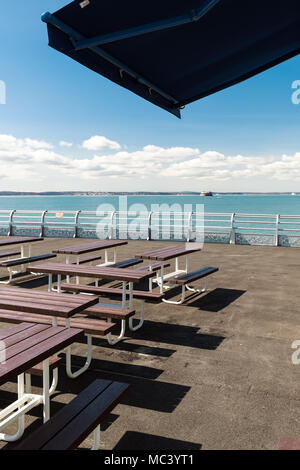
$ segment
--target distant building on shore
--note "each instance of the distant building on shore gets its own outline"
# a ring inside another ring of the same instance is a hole
[[[202,191],[200,194],[200,196],[213,196],[212,192],[208,191]]]

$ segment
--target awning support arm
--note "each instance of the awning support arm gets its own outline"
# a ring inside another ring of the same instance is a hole
[[[198,21],[210,11],[221,0],[205,0],[199,8],[190,11],[183,15],[154,22],[123,30],[78,41],[75,45],[75,50],[81,50],[83,49],[102,45],[116,41],[130,38],[141,35],[171,28]]]

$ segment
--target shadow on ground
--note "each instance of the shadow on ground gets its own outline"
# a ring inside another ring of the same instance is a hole
[[[114,448],[114,450],[136,450],[136,449],[149,451],[156,450],[170,450],[174,451],[179,450],[187,450],[191,451],[196,450],[200,450],[202,446],[201,444],[193,443],[181,440],[174,439],[170,438],[166,438],[161,436],[141,433],[139,432],[127,431]]]
[[[18,283],[18,286],[22,288],[26,288],[33,289],[41,287],[48,286],[48,276],[42,276],[38,277],[39,276],[32,278],[32,277],[24,279],[24,281]],[[53,275],[53,283],[57,283],[57,275]],[[62,276],[62,281],[63,281],[67,278],[64,276]]]
[[[222,336],[217,336],[199,333],[199,328],[183,325],[179,325],[148,321],[145,322],[142,328],[134,333],[134,338],[139,339],[152,341],[160,343],[165,343],[175,345],[191,347],[202,349],[214,350],[217,349],[225,338]]]
[[[138,376],[134,375],[127,375],[126,371],[132,374],[137,374],[141,369],[136,368],[124,369],[127,364],[117,363],[105,363],[108,370],[98,369],[103,361],[93,360],[90,370],[86,372],[75,380],[69,379],[66,375],[63,363],[60,368],[60,376],[57,391],[53,396],[51,403],[51,415],[55,414],[64,405],[56,398],[65,394],[77,395],[97,378],[128,383],[131,385],[130,390],[122,400],[123,404],[143,409],[147,409],[167,413],[172,413],[181,402],[191,388],[190,386],[175,384]],[[0,410],[16,399],[16,393],[3,390],[1,393]],[[32,386],[42,388],[42,377],[32,377]],[[42,411],[41,407],[37,407],[30,410],[29,414],[40,418]],[[96,368],[95,363],[99,363]],[[72,370],[76,370],[75,366]]]
[[[98,338],[93,338],[93,345],[97,346],[101,346],[101,348],[105,348],[108,350],[115,350],[132,353],[167,358],[172,356],[176,351],[176,349],[172,349],[153,346],[144,345],[142,344],[123,341],[120,342],[115,345],[110,345],[105,341]]]
[[[235,301],[240,297],[248,291],[242,290],[217,288],[203,296],[199,297],[193,302],[188,301],[184,304],[188,307],[197,307],[200,309],[205,311],[218,312],[228,306]]]

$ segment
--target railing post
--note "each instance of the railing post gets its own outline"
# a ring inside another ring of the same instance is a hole
[[[230,240],[230,244],[235,244],[236,242],[235,232],[234,225],[235,213],[232,213],[231,218],[231,225]]]
[[[45,216],[48,211],[46,210],[42,212],[41,221],[41,228],[40,237],[43,237],[44,235],[44,222]]]
[[[81,212],[81,210],[78,210],[75,215],[74,226],[74,233],[73,238],[77,238],[78,236],[78,222],[79,216]]]
[[[109,239],[113,239],[114,233],[114,217],[116,213],[116,211],[114,211],[111,213],[110,224],[110,232]]]
[[[187,222],[188,229],[187,238],[187,242],[190,242],[190,240],[192,236],[192,218],[193,212],[189,212],[188,217],[188,224]]]
[[[16,211],[17,210],[12,210],[10,213],[9,217],[8,232],[8,236],[11,236],[12,234],[12,228],[13,216]]]
[[[152,211],[150,211],[148,215],[148,232],[147,241],[151,240],[152,233],[151,232],[151,223],[152,215]]]
[[[277,246],[279,245],[279,230],[280,216],[278,213],[276,216],[276,225],[275,238],[274,245]]]

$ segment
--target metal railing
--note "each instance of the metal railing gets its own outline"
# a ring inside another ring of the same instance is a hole
[[[132,211],[126,212],[66,211],[0,210],[0,228],[1,234],[10,236],[18,233],[32,231],[38,232],[39,236],[50,236],[59,231],[61,236],[84,237],[88,231],[101,238],[116,238],[177,240],[194,241],[197,236],[197,231],[203,228],[205,237],[212,234],[216,236],[221,235],[228,237],[228,242],[232,244],[238,243],[239,238],[245,235],[262,236],[267,236],[272,239],[272,245],[276,246],[280,245],[280,237],[300,237],[300,215],[260,214],[228,213],[206,213],[202,214],[194,212],[136,212]]]

